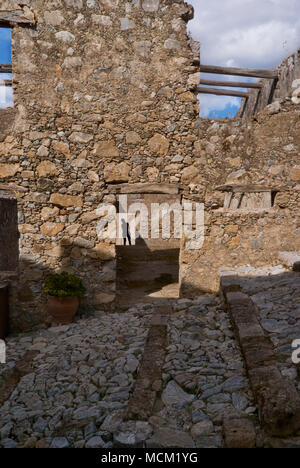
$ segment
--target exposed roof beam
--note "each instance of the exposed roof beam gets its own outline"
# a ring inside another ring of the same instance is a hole
[[[249,88],[254,89],[252,88],[258,89],[262,88],[262,83],[255,83],[237,82],[217,81],[201,79],[200,84],[203,85],[219,86],[230,87],[245,88]]]
[[[12,86],[12,80],[4,79],[3,81],[0,76],[0,86],[2,85],[10,87]]]
[[[200,87],[199,89],[198,87],[198,93],[203,94],[211,94],[216,95],[229,96],[240,97],[249,98],[249,94],[245,92],[230,90],[221,89],[213,88]]]
[[[247,103],[248,105],[248,99],[242,98],[242,100],[240,108],[240,118],[243,118],[245,114]]]
[[[229,67],[225,67],[206,65],[200,65],[200,71],[204,73],[218,74],[249,77],[261,78],[274,79],[278,78],[278,74],[277,71],[273,70],[249,69],[235,68]]]
[[[10,64],[0,64],[0,73],[12,73],[12,65]]]
[[[278,191],[288,191],[289,187],[285,185],[281,186],[266,186],[254,184],[242,185],[235,185],[227,184],[229,185],[225,185],[217,187],[216,188],[217,191],[225,192],[229,192],[240,193],[240,192],[247,193],[257,193],[261,192]]]

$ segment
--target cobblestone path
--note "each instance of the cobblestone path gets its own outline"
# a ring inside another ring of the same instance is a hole
[[[225,447],[224,426],[228,418],[250,422],[254,430],[253,446],[300,446],[300,436],[275,442],[261,435],[258,410],[254,401],[241,352],[224,305],[218,295],[204,295],[192,300],[186,299],[168,300],[167,304],[173,307],[168,319],[168,341],[165,358],[152,415],[146,420],[125,420],[124,413],[134,389],[155,305],[151,304],[138,304],[124,312],[111,314],[99,312],[87,318],[81,318],[72,324],[9,337],[7,341],[7,364],[0,367],[0,446],[5,447],[78,447],[108,448],[113,447],[200,447]],[[300,319],[299,298],[300,276],[289,273],[257,280],[254,276],[243,280],[243,286],[258,308],[262,326],[272,339],[281,372],[285,379],[292,379],[300,391],[298,369],[291,361],[291,340],[298,337]],[[31,356],[30,367],[24,372],[19,373],[19,363],[25,355]],[[13,382],[13,388],[7,387],[9,381]]]

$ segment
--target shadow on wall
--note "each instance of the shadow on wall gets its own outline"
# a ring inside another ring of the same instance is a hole
[[[48,274],[65,271],[78,275],[82,279],[87,291],[82,299],[78,315],[88,316],[96,310],[114,310],[115,306],[122,310],[138,303],[157,302],[179,298],[179,248],[167,248],[163,244],[159,247],[149,248],[144,240],[139,238],[134,246],[116,246],[117,261],[102,261],[96,253],[94,259],[89,256],[96,252],[74,246],[73,242],[64,239],[54,250],[61,260],[61,266],[52,266],[34,260],[34,252],[27,258],[21,256],[19,264],[19,276],[12,279],[10,291],[11,319],[11,332],[30,330],[42,326],[49,326],[51,322],[47,312],[47,297],[43,290],[44,281]],[[107,296],[115,298],[112,291],[116,282],[116,301],[102,302]],[[97,298],[99,294],[101,300],[97,303]]]
[[[74,247],[74,244],[64,238],[64,241],[57,245],[55,249],[61,264],[53,267],[44,263],[34,261],[34,253],[30,259],[23,256],[20,257],[18,274],[10,281],[10,319],[12,332],[16,332],[28,330],[43,326],[49,326],[51,322],[50,317],[47,312],[47,297],[43,290],[44,282],[47,275],[64,271],[77,275],[82,279],[87,291],[81,300],[78,316],[86,315],[90,315],[96,308],[102,310],[111,309],[111,304],[93,305],[92,299],[96,290],[98,293],[102,283],[101,278],[101,273],[104,263],[95,255],[96,258],[90,258],[87,254],[85,249],[78,247]]]

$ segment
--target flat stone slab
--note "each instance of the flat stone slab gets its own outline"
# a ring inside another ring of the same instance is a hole
[[[179,193],[179,187],[174,184],[161,184],[139,183],[134,184],[119,184],[109,185],[108,187],[111,192],[125,194],[164,194],[175,195]]]
[[[187,393],[173,380],[167,384],[167,385],[165,389],[162,394],[162,399],[163,403],[167,406],[184,402],[190,403],[191,402],[195,399],[195,396]]]
[[[300,252],[296,251],[291,251],[293,252],[279,252],[278,257],[281,262],[285,265],[291,267],[295,266],[294,265],[294,263],[300,262]]]

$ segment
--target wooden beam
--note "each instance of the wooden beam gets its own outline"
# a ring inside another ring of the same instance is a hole
[[[0,24],[18,24],[31,25],[35,24],[35,21],[33,17],[29,18],[24,15],[24,11],[22,10],[15,10],[11,11],[0,11]],[[32,16],[34,15],[29,15]]]
[[[12,65],[10,64],[0,64],[0,73],[12,73]]]
[[[275,93],[279,78],[277,76],[277,78],[273,80],[270,90],[269,101],[268,99],[268,104],[271,104],[273,102],[273,98]]]
[[[249,93],[238,91],[221,89],[213,88],[200,87],[199,89],[198,87],[198,93],[203,94],[209,94],[227,96],[242,97],[247,98],[249,97]]]
[[[248,103],[248,99],[242,98],[242,102],[240,108],[240,118],[243,118],[246,110],[246,107]]]
[[[2,85],[10,87],[12,86],[12,80],[4,79],[3,81],[0,76],[0,86],[4,86]]]
[[[257,112],[258,107],[259,103],[262,93],[262,89],[261,89],[257,91],[256,95],[254,108],[253,113],[254,116]]]
[[[252,88],[259,89],[263,87],[262,83],[256,83],[236,82],[216,81],[210,80],[204,80],[206,79],[200,80],[200,85],[219,86],[230,87],[245,88],[249,88],[254,89]]]
[[[163,194],[174,195],[179,193],[180,186],[176,184],[172,184],[164,183],[160,184],[152,183],[141,183],[133,184],[126,183],[122,184],[109,184],[109,188],[113,193],[128,194]]]
[[[218,74],[238,76],[251,77],[259,78],[274,79],[278,78],[278,72],[274,70],[245,69],[239,68],[225,67],[206,65],[200,65],[200,71],[204,73]]]
[[[248,184],[250,185],[235,185],[227,184],[229,185],[220,186],[215,188],[215,190],[223,192],[244,193],[254,193],[267,192],[274,191],[278,192],[283,191],[287,191],[289,190],[288,186],[265,186],[253,184],[254,185]]]

